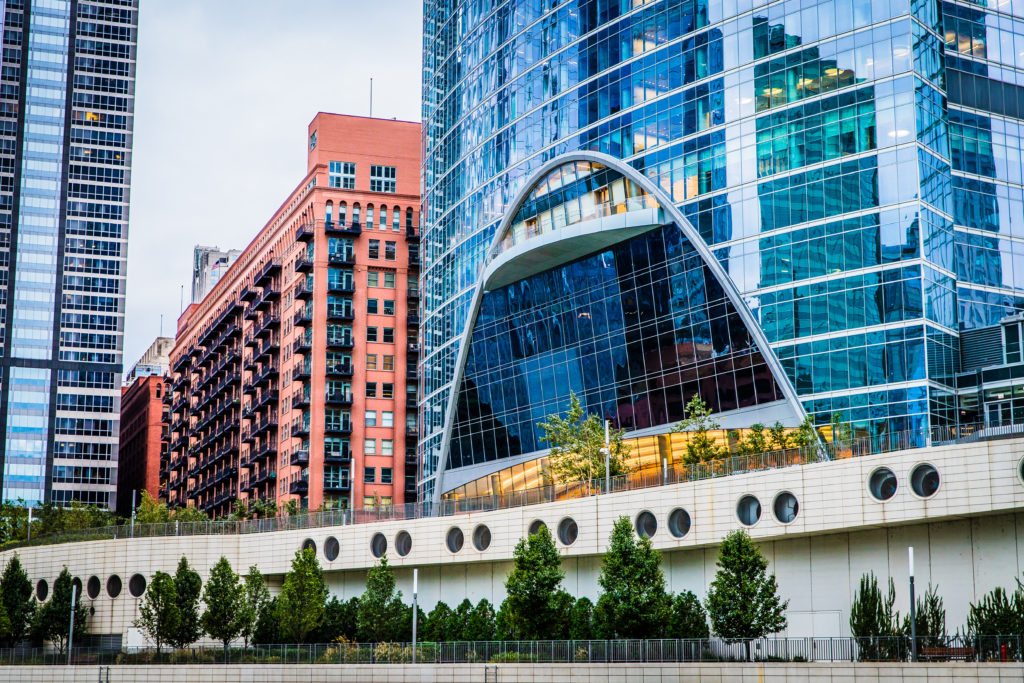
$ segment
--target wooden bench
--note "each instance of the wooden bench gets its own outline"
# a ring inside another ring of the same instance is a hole
[[[923,647],[918,657],[923,660],[955,660],[970,661],[975,658],[975,649],[969,646],[953,647],[939,646],[941,647]]]

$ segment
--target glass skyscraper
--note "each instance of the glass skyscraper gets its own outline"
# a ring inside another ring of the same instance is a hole
[[[837,415],[860,435],[927,434],[957,424],[961,331],[995,324],[1024,307],[1024,266],[1018,279],[1015,266],[1024,255],[1021,144],[1024,84],[1024,1],[848,0],[647,0],[426,0],[424,7],[424,254],[420,423],[421,493],[427,500],[541,454],[537,418],[566,407],[570,389],[585,396],[585,406],[634,434],[665,432],[694,392],[709,400],[735,392],[732,402],[712,406],[724,413],[763,394],[732,377],[715,393],[704,386],[710,369],[687,377],[688,345],[697,350],[706,340],[683,298],[668,294],[669,308],[658,309],[657,270],[664,265],[671,292],[677,277],[667,246],[676,243],[671,215],[639,237],[625,233],[585,254],[570,250],[561,264],[549,253],[543,273],[517,268],[524,278],[492,287],[482,280],[498,257],[494,236],[535,186],[550,192],[538,172],[552,160],[583,150],[621,160],[661,191],[710,250],[743,300],[736,310],[757,319],[753,353],[782,369],[776,397],[795,390],[804,411],[822,424]],[[580,334],[554,342],[548,315],[548,347],[503,352],[498,343],[481,365],[477,351],[497,322],[515,345],[535,331],[543,311],[587,313],[570,299],[598,287],[605,298],[620,290],[628,273],[635,287],[646,267],[651,304],[610,348],[604,368],[584,358],[605,353]],[[535,296],[513,321],[512,294],[525,288]],[[577,222],[568,209],[550,214],[557,229]],[[703,366],[734,350],[714,343]],[[702,301],[703,316],[713,318],[711,301]],[[558,189],[576,181],[565,174],[555,184]],[[647,241],[639,262],[636,242]]]
[[[4,21],[2,73],[0,77],[0,337],[0,427],[3,431],[1,497],[6,500],[68,502],[72,500],[111,506],[115,504],[117,449],[134,88],[138,0],[0,0]]]

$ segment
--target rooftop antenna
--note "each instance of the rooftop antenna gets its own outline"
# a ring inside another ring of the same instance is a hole
[[[371,76],[370,81],[370,89],[369,112],[369,117],[372,118],[373,114],[372,106],[373,104],[373,79]]]

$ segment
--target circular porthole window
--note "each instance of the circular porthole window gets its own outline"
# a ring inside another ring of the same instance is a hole
[[[483,551],[487,549],[491,542],[491,532],[487,526],[481,524],[474,529],[473,536],[473,546],[479,551]]]
[[[877,469],[870,475],[868,484],[869,491],[873,498],[879,501],[886,501],[892,498],[896,493],[898,486],[897,478],[890,468],[882,467]]]
[[[653,513],[645,510],[638,515],[635,521],[635,528],[638,535],[642,538],[649,538],[654,536],[657,531],[658,525],[657,520]]]
[[[324,547],[325,556],[327,560],[332,562],[336,560],[340,553],[340,544],[336,537],[331,536],[326,539]]]
[[[35,592],[37,599],[41,602],[45,601],[48,595],[48,585],[46,579],[40,579],[37,583]]]
[[[75,594],[80,599],[83,595],[83,586],[82,581],[79,577],[75,577],[72,582],[73,587]]]
[[[101,585],[100,579],[96,576],[93,576],[88,579],[86,586],[87,595],[91,599],[96,599],[100,593]]]
[[[529,536],[540,532],[542,528],[546,528],[546,524],[540,519],[532,521],[528,529]]]
[[[1024,459],[1023,457],[1018,465],[1018,475],[1022,483],[1024,483]]]
[[[122,588],[122,581],[119,576],[115,574],[110,576],[106,584],[106,590],[109,597],[116,598],[120,595]]]
[[[736,513],[739,520],[744,526],[752,526],[758,522],[761,515],[761,506],[759,501],[755,496],[747,494],[743,496],[737,504]]]
[[[378,532],[372,537],[370,545],[371,552],[375,558],[380,558],[386,553],[387,547],[387,541],[385,535]]]
[[[132,596],[137,598],[141,596],[145,590],[146,586],[146,579],[140,574],[134,574],[129,581],[129,591]]]
[[[685,509],[677,508],[671,512],[668,521],[670,533],[677,538],[682,538],[687,535],[691,527],[691,518],[689,514]]]
[[[405,558],[411,551],[412,542],[410,534],[406,531],[400,531],[395,538],[395,548],[398,555]]]
[[[789,524],[795,520],[799,512],[799,503],[795,495],[787,491],[783,491],[776,496],[773,503],[773,510],[776,520],[783,524]]]
[[[578,534],[578,525],[572,518],[567,517],[562,519],[557,528],[557,534],[559,539],[563,545],[568,546],[572,545],[577,540]]]
[[[301,545],[302,550],[311,550],[315,555],[317,547],[315,542],[311,539],[307,538],[307,539],[303,541],[302,546]]]
[[[932,464],[924,463],[914,467],[910,475],[910,482],[913,492],[918,496],[922,498],[928,498],[934,495],[938,491],[940,484],[940,476],[936,468]]]
[[[446,539],[446,548],[452,553],[457,553],[461,551],[464,543],[464,536],[462,530],[457,527],[453,527],[447,532]]]

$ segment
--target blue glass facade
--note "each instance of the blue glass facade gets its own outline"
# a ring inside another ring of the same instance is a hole
[[[531,175],[549,159],[577,149],[599,151],[621,158],[660,186],[710,245],[751,308],[809,412],[822,422],[838,411],[859,433],[885,433],[947,425],[956,421],[954,374],[958,370],[960,329],[994,322],[1024,304],[1013,266],[1022,225],[1020,120],[1024,113],[1023,3],[1011,1],[994,8],[931,0],[724,1],[678,0],[426,0],[424,4],[424,311],[420,417],[423,494],[432,494],[453,372],[472,296],[489,244],[509,204]]]
[[[113,506],[115,498],[131,138],[134,91],[137,0],[0,0],[4,24],[0,106],[0,427],[2,433],[0,499],[63,503],[73,500]],[[87,485],[79,474],[90,471]]]

